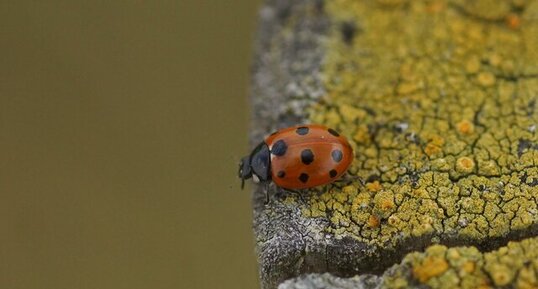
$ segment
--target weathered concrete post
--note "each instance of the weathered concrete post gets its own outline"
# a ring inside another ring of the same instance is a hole
[[[434,288],[485,288],[509,286],[533,289],[538,285],[538,148],[536,103],[538,96],[538,0],[473,1],[455,0],[332,0],[268,0],[262,9],[252,89],[253,117],[252,141],[256,142],[275,129],[301,123],[320,123],[335,128],[350,139],[356,155],[349,174],[358,178],[315,189],[298,196],[270,190],[274,195],[266,206],[261,187],[255,193],[255,233],[263,288],[329,288],[400,288],[424,286]]]

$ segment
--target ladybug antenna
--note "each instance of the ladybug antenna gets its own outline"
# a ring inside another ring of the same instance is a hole
[[[250,164],[250,157],[248,156],[242,159],[239,164],[238,177],[241,178],[242,183],[241,184],[241,189],[245,188],[244,187],[245,178],[246,179],[248,179],[252,177],[252,172]]]
[[[265,205],[269,204],[270,200],[269,191],[269,182],[266,182],[264,188],[265,194],[266,200],[265,198],[265,203],[264,203]]]

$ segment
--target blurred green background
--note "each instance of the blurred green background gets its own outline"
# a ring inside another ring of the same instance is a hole
[[[259,1],[246,0],[221,1],[178,0],[174,1],[1,1],[0,10],[0,288],[258,288],[251,220],[250,194],[248,190],[241,191],[236,176],[237,162],[247,150],[248,112],[247,91]]]

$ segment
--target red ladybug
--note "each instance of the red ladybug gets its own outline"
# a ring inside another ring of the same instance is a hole
[[[336,131],[321,125],[311,125],[297,126],[283,129],[274,133],[269,136],[255,148],[249,156],[244,157],[241,161],[239,169],[239,176],[242,180],[242,188],[245,180],[252,177],[255,182],[267,182],[272,180],[277,185],[286,189],[304,189],[327,184],[333,182],[346,172],[353,159],[353,151],[347,140]]]

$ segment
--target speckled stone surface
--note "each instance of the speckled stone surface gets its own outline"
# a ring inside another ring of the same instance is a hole
[[[472,246],[479,252],[496,250],[509,242],[538,235],[538,151],[536,99],[538,95],[538,0],[497,1],[383,0],[285,1],[271,0],[262,8],[252,93],[253,116],[252,139],[253,144],[275,129],[300,123],[320,123],[336,129],[348,137],[355,151],[355,158],[346,180],[298,194],[286,192],[272,186],[268,187],[271,201],[265,205],[263,187],[256,188],[254,226],[263,288],[274,288],[284,280],[309,273],[327,272],[344,278],[366,273],[381,274],[412,251],[422,251],[430,245]]]
[[[288,280],[279,285],[277,289],[375,289],[381,285],[381,278],[373,275],[366,275],[349,278],[342,278],[336,277],[327,273],[322,274],[309,274]]]

